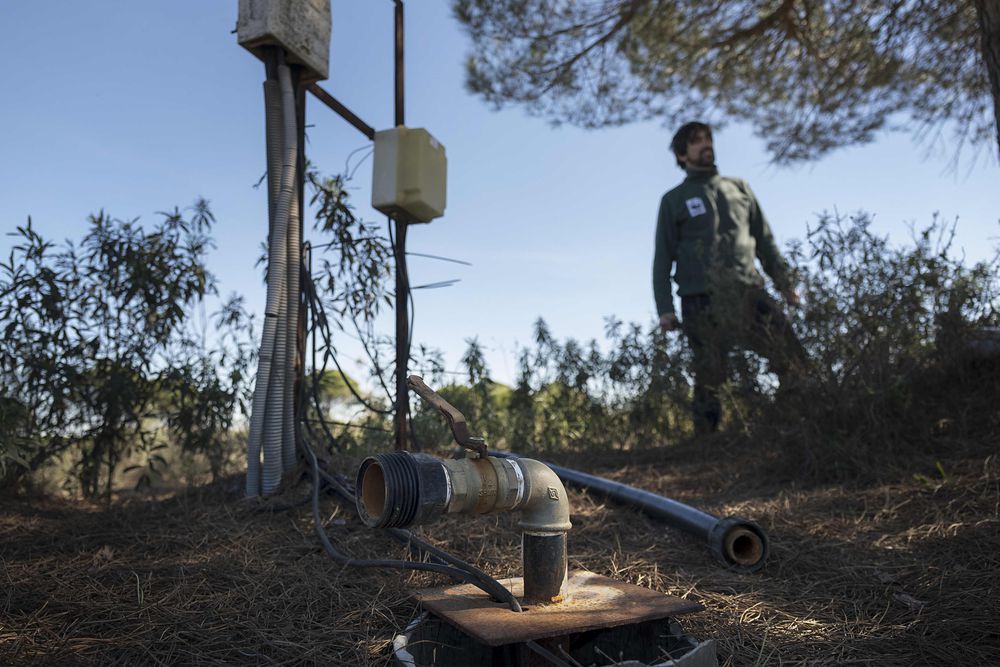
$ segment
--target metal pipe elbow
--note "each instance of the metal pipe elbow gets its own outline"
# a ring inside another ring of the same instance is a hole
[[[547,604],[560,600],[567,576],[567,534],[571,527],[567,494],[557,474],[545,464],[531,459],[512,459],[491,457],[442,461],[426,455],[396,452],[368,457],[358,471],[356,496],[359,516],[370,527],[401,527],[430,522],[447,513],[481,514],[490,512],[519,511],[522,534],[523,587],[525,600]]]
[[[481,514],[490,512],[517,511],[521,513],[519,525],[524,532],[547,534],[567,531],[571,529],[569,504],[565,488],[556,473],[545,464],[535,460],[498,458],[442,460],[424,454],[396,453],[375,455],[365,460],[359,470],[357,480],[358,511],[363,521],[371,527],[402,527],[428,523],[447,513]]]
[[[523,502],[515,508],[521,512],[520,527],[524,532],[541,533],[567,532],[571,529],[569,501],[564,485],[556,473],[545,464],[533,459],[520,458],[515,460],[515,465],[519,466],[524,475],[526,490]]]

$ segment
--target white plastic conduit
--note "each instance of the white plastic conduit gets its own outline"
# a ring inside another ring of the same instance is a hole
[[[284,471],[293,469],[297,460],[297,454],[295,438],[295,394],[294,385],[298,331],[300,280],[300,242],[298,177],[296,180],[290,209],[288,231],[288,273],[287,278],[285,355],[283,366],[285,370],[284,389],[282,457]],[[296,145],[298,139],[296,124]]]
[[[276,297],[280,304],[273,358],[280,365],[273,374],[268,399],[263,441],[264,459],[263,467],[262,494],[268,495],[278,491],[283,471],[282,444],[286,427],[284,422],[286,373],[285,362],[288,354],[287,325],[281,318],[288,318],[287,296],[288,248],[288,234],[293,204],[296,198],[297,164],[297,129],[294,94],[289,67],[283,64],[278,66],[278,77],[281,90],[283,128],[282,174],[280,193],[275,213],[276,222],[274,243],[280,262],[273,265],[273,274],[278,291]],[[272,271],[269,267],[269,277]]]
[[[247,472],[245,492],[247,496],[257,496],[261,494],[260,461],[270,380],[282,293],[279,289],[278,275],[284,276],[284,272],[276,272],[275,267],[284,258],[285,244],[278,239],[279,233],[276,215],[282,177],[282,104],[278,82],[269,78],[264,84],[266,117],[267,161],[269,188],[268,283],[263,330],[249,427]]]

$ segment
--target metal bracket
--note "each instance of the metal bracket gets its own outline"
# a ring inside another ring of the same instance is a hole
[[[448,422],[455,440],[460,446],[475,452],[482,458],[487,458],[487,445],[483,438],[471,435],[464,415],[427,385],[423,381],[421,377],[412,374],[407,380],[408,386],[423,399],[439,410]]]

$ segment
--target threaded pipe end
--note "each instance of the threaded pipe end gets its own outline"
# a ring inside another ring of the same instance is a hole
[[[359,514],[365,524],[374,528],[405,527],[412,524],[417,514],[419,502],[419,481],[417,465],[412,456],[405,452],[395,452],[372,456],[365,459],[358,471],[356,501]]]

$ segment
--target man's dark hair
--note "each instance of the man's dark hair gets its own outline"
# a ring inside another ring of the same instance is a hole
[[[710,139],[712,135],[711,127],[708,124],[697,121],[692,121],[687,123],[680,127],[673,137],[670,145],[677,161],[677,165],[683,169],[685,166],[678,156],[686,154],[688,146],[696,135],[700,132],[704,131]]]

